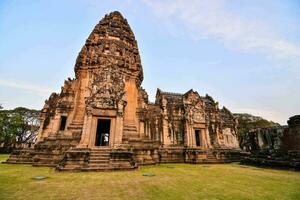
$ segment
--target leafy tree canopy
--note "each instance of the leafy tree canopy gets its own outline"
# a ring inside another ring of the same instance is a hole
[[[32,109],[21,107],[16,108],[12,110],[6,110],[0,105],[0,143],[5,147],[10,147],[26,143],[31,143],[35,141],[39,127],[39,115],[40,111]]]

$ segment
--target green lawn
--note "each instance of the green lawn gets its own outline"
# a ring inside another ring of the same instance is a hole
[[[29,165],[16,165],[0,164],[0,199],[11,199],[15,200],[22,199],[28,199],[32,200],[39,199],[51,199],[55,200],[66,199],[82,199],[86,200],[95,199],[125,199],[129,200],[136,199],[220,199],[240,200],[243,199],[276,199],[280,200],[289,199],[300,199],[300,172],[278,170],[264,169],[252,167],[242,167],[237,164],[203,165],[173,164],[168,164],[142,167],[141,169],[133,171],[97,172],[67,173],[59,173],[50,168],[44,167],[37,168]],[[33,180],[31,177],[41,175],[48,176],[48,179],[40,180]],[[156,174],[152,177],[147,177],[141,175],[147,172]],[[0,161],[6,160],[7,155],[0,155]]]

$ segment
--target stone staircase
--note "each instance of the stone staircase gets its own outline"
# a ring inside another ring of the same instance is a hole
[[[82,169],[82,171],[96,171],[109,170],[110,168],[110,155],[111,149],[109,148],[105,148],[101,147],[103,148],[92,148],[89,155],[89,160],[87,166]]]
[[[123,129],[123,137],[122,139],[124,143],[137,142],[141,141],[141,137],[140,139],[139,134],[136,126],[134,122],[124,122]]]
[[[72,123],[68,125],[67,129],[71,131],[73,136],[76,138],[80,138],[82,133],[83,123],[82,121],[73,121]]]
[[[58,152],[46,151],[41,151],[43,152],[37,151],[34,156],[33,159],[34,163],[33,161],[32,166],[39,167],[39,166],[48,167],[55,167],[63,157],[63,154]]]
[[[76,146],[79,142],[79,139],[74,139],[73,137],[67,136],[58,136],[54,137],[51,137],[45,138],[45,140],[37,143],[34,148],[35,152],[34,151],[33,162],[33,166],[45,166],[54,167],[63,159],[64,155],[65,152],[69,149]]]
[[[214,151],[208,150],[206,156],[207,154],[207,159],[203,162],[206,163],[224,163],[235,162],[239,162],[240,160],[240,153],[239,151],[229,150],[220,150]]]
[[[219,149],[215,150],[207,149],[208,150],[202,149],[189,149],[185,151],[185,162],[188,163],[195,163],[193,164],[200,163],[198,164],[204,163],[209,164],[222,163],[239,162],[241,157],[240,155],[240,151],[228,149]]]
[[[132,153],[125,150],[113,150],[107,147],[103,147],[99,148],[93,148],[81,149],[77,148],[71,149],[65,153],[64,157],[56,168],[57,170],[62,171],[97,171],[120,170],[128,170],[135,169],[137,166],[133,161]]]
[[[202,162],[205,163],[212,163],[210,164],[217,163],[224,163],[225,161],[223,157],[219,154],[218,154],[215,152],[211,151],[207,151],[206,154],[206,159]]]
[[[12,152],[7,160],[8,161],[6,161],[2,163],[17,164],[31,164],[33,163],[33,159],[32,157],[34,150],[32,149],[23,149],[19,150],[15,150]]]

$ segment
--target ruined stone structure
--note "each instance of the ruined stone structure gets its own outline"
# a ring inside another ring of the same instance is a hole
[[[288,126],[283,126],[252,130],[248,134],[249,145],[251,153],[243,158],[241,162],[247,164],[252,164],[256,165],[272,167],[289,168],[300,170],[300,115],[292,116],[288,121]]]
[[[273,127],[263,128],[259,128],[253,129],[249,131],[245,134],[243,143],[243,147],[242,149],[248,152],[252,152],[258,150],[264,150],[266,149],[271,150],[269,149],[275,150],[279,150],[281,146],[284,133],[286,132],[288,127],[286,126],[275,126]]]
[[[299,155],[300,153],[300,115],[296,115],[291,117],[290,118],[287,122],[288,124],[288,128],[285,132],[282,138],[282,142],[281,149],[279,149],[283,152],[292,151],[299,151]],[[300,155],[299,156],[300,158]]]
[[[41,114],[41,125],[38,140],[34,148],[14,152],[6,162],[13,163],[31,163],[36,166],[56,166],[58,170],[79,170],[84,171],[110,169],[132,169],[140,165],[164,162],[212,163],[220,163],[233,161],[239,159],[238,142],[236,132],[237,122],[229,110],[224,107],[221,110],[211,96],[200,96],[198,92],[191,90],[183,94],[164,92],[158,88],[155,103],[149,102],[147,93],[141,86],[143,79],[143,72],[137,42],[131,29],[127,22],[119,12],[112,12],[106,16],[97,24],[79,53],[75,66],[75,72],[76,78],[66,80],[60,94],[53,93],[46,102]]]

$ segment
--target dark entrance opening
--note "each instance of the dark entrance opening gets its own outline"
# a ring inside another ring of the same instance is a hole
[[[95,146],[109,146],[109,142],[110,126],[110,119],[98,119],[97,125],[97,129],[96,136]]]
[[[67,117],[65,116],[61,116],[60,129],[58,130],[63,131],[64,131],[66,126]]]
[[[200,137],[201,131],[199,130],[195,130],[195,136],[196,142],[196,146],[200,146],[201,145],[201,141]]]

